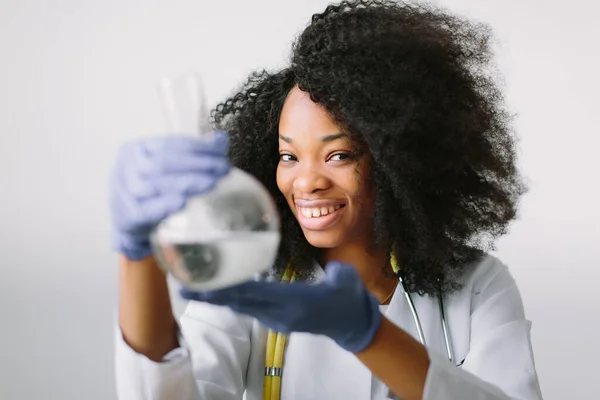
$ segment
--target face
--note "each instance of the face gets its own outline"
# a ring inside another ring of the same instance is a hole
[[[372,215],[372,197],[369,182],[369,165],[367,156],[357,157],[352,142],[323,107],[311,101],[309,95],[295,87],[290,92],[285,102],[281,113],[279,127],[279,147],[280,159],[277,170],[277,184],[297,219],[309,243],[317,248],[334,248],[347,244],[369,240]]]

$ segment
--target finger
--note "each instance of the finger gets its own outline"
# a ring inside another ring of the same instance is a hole
[[[147,221],[146,211],[140,201],[135,192],[150,191],[154,189],[138,184],[140,183],[129,184],[127,179],[122,176],[115,178],[110,191],[110,206],[116,228],[121,231],[132,233],[136,230],[142,229],[146,227],[151,223]]]
[[[187,198],[191,196],[205,193],[213,189],[220,178],[213,175],[202,173],[183,173],[178,174],[159,176],[147,181],[147,185],[139,185],[139,189],[144,191],[135,194],[141,198],[147,197],[144,194],[156,197],[159,196],[179,196]],[[148,186],[151,186],[151,193],[148,192]]]
[[[361,283],[360,277],[356,269],[350,264],[340,262],[336,261],[332,261],[327,264],[325,270],[327,278],[327,282],[332,286],[337,288],[342,287],[351,287]]]
[[[225,305],[232,302],[239,301],[248,301],[249,299],[244,297],[243,291],[239,288],[244,284],[223,289],[206,291],[196,291],[188,289],[183,286],[180,290],[180,295],[185,298],[199,301],[210,302],[214,304],[220,304]]]
[[[123,172],[116,182],[116,188],[122,196],[128,196],[136,200],[144,199],[150,197],[156,196],[158,193],[154,186],[152,185],[151,181],[147,179],[143,179],[135,168],[129,168],[124,171]]]
[[[185,288],[182,288],[180,292],[183,295],[189,296],[199,301],[222,302],[229,302],[236,301],[249,303],[250,302],[265,304],[272,300],[268,297],[263,297],[258,295],[260,288],[257,286],[251,284],[255,282],[249,282],[222,289],[206,291],[192,291]]]
[[[170,152],[165,151],[163,153],[151,155],[140,155],[137,161],[137,170],[141,177],[151,177],[170,174],[186,172],[209,173],[220,176],[224,175],[229,171],[231,167],[226,157],[222,155],[200,154],[192,153]]]
[[[284,314],[286,309],[275,303],[247,302],[249,303],[232,303],[227,305],[236,312],[247,314],[255,317],[264,316],[268,316],[271,318],[276,318]]]
[[[131,220],[134,226],[145,226],[157,224],[172,214],[183,209],[186,203],[186,198],[180,194],[176,193],[146,199],[137,205],[138,210],[133,212]]]
[[[269,303],[278,304],[283,306],[296,305],[304,301],[323,298],[328,288],[323,284],[308,284],[303,282],[291,283],[267,282],[248,282],[233,288],[224,290],[235,290],[235,296],[241,301],[250,303],[255,302],[258,304],[264,304]],[[216,291],[209,295],[217,297],[221,295],[220,291]],[[231,294],[227,292],[222,295],[228,296]]]
[[[205,138],[200,136],[196,137],[176,136],[174,135],[147,139],[142,142],[143,147],[145,151],[151,154],[160,153],[167,151],[179,153],[200,153],[207,154],[222,155],[226,153],[229,145],[228,135],[222,131],[215,131]]]
[[[257,299],[239,298],[237,290],[226,289],[214,291],[196,291],[182,287],[179,291],[181,297],[185,299],[204,302],[216,305],[227,306],[237,311],[247,313],[255,313],[261,311],[272,311],[280,309],[281,305],[276,302]]]
[[[211,176],[201,175],[182,175],[170,179],[164,178],[155,180],[151,183],[137,180],[134,184],[128,185],[121,183],[112,195],[114,203],[119,204],[118,210],[123,216],[123,220],[128,221],[129,226],[147,226],[157,224],[170,215],[183,209],[187,201],[191,197],[208,192],[215,187],[218,180]]]

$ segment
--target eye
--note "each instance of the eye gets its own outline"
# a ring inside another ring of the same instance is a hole
[[[290,162],[297,161],[297,158],[291,154],[287,153],[283,153],[279,155],[280,159],[281,162],[288,163]]]
[[[329,161],[343,161],[351,159],[352,157],[350,153],[336,153],[332,155],[331,155],[329,159]]]

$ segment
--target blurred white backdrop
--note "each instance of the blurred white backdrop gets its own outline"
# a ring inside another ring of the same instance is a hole
[[[114,399],[112,341],[112,326],[116,304],[116,259],[109,246],[110,219],[107,210],[107,180],[117,147],[128,139],[160,133],[163,127],[155,85],[165,75],[196,69],[206,76],[209,101],[215,103],[227,96],[254,68],[275,68],[286,62],[291,41],[313,14],[325,8],[327,0],[232,0],[228,1],[154,0],[0,0],[0,308],[0,399]],[[521,139],[521,164],[532,188],[522,203],[520,219],[498,246],[498,255],[509,265],[521,288],[528,316],[533,322],[533,342],[543,392],[547,400],[590,398],[600,391],[596,360],[600,360],[598,266],[596,251],[600,237],[599,141],[597,132],[600,59],[597,44],[600,34],[596,19],[599,6],[593,1],[523,0],[439,0],[440,5],[490,24],[499,42],[498,61],[505,77],[507,98],[512,110],[518,114],[517,126]]]

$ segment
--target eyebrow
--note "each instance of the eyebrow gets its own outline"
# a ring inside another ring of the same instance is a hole
[[[334,134],[328,135],[321,137],[321,141],[325,143],[331,142],[340,139],[348,137],[349,136],[345,133],[338,133]],[[279,135],[279,138],[283,141],[287,143],[292,143],[292,139],[289,137],[283,135]]]

